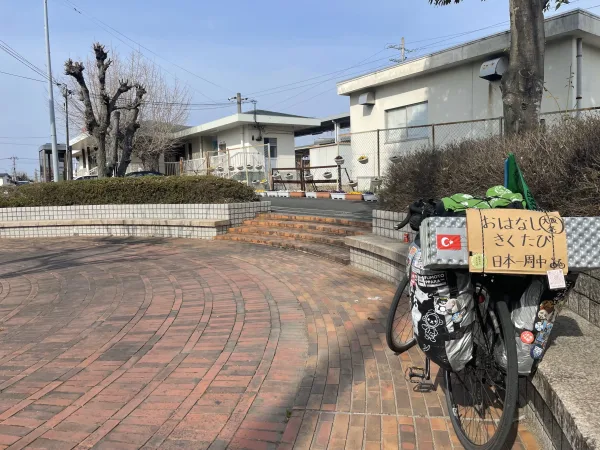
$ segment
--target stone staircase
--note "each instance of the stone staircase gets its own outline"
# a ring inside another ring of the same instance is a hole
[[[227,234],[216,236],[216,239],[251,243],[292,249],[312,254],[344,264],[350,264],[350,253],[344,242],[345,236],[352,236],[370,234],[372,223],[348,219],[313,216],[272,214],[261,214],[254,219],[247,220],[240,226],[229,229]]]

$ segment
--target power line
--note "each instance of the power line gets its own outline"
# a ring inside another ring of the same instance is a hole
[[[36,81],[44,83],[46,82],[45,80],[35,79],[37,78],[32,78],[16,74],[8,73],[9,72],[0,71],[1,74],[3,74],[11,76],[25,79],[29,80]]]
[[[32,147],[30,146],[35,146],[38,144],[28,144],[24,143],[6,142],[0,142],[0,145],[10,145],[23,146],[27,146]]]
[[[25,57],[20,54],[4,41],[0,40],[0,49],[7,53],[10,56],[28,68],[44,78],[46,82],[48,79],[47,75],[45,74],[43,70],[36,66],[25,58]]]
[[[347,68],[338,70],[320,75],[302,80],[295,82],[277,86],[259,91],[253,92],[248,95],[252,95],[250,96],[257,94],[289,86],[291,86],[303,83],[310,81],[339,73],[341,73],[350,69],[364,65],[368,65],[378,61],[385,60],[389,57],[384,57],[365,63],[356,64]],[[380,53],[390,49],[386,48],[363,60],[365,61]]]
[[[272,107],[288,101],[299,96],[315,87],[340,77],[332,77],[324,80],[296,94],[276,103],[269,106],[268,108],[272,108]],[[385,49],[381,50],[370,56],[347,68],[343,70],[338,72],[340,74],[345,72],[352,68],[357,67],[361,65],[366,61],[383,52],[389,49]],[[375,61],[371,61],[372,64]]]
[[[7,136],[1,137],[0,135],[0,139],[44,139],[49,137],[47,136],[27,136],[23,137],[17,136],[11,136],[5,137]]]
[[[105,28],[106,27],[142,48],[159,58],[175,66],[193,76],[200,79],[205,82],[230,92],[230,90],[199,75],[190,71],[179,65],[161,56],[145,46],[127,36],[101,20],[87,13],[69,0],[61,0],[68,5],[77,13],[84,16],[93,21],[111,35],[141,55],[144,56],[151,61],[151,60],[137,49],[132,46]],[[194,90],[204,97],[216,103],[216,101],[202,92],[190,86]],[[168,71],[158,64],[157,65],[166,72],[177,78],[175,75]]]

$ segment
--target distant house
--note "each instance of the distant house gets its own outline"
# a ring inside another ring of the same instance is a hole
[[[12,185],[13,184],[11,175],[10,175],[7,173],[0,173],[0,186],[8,185]]]
[[[160,157],[159,165],[160,171],[168,175],[174,175],[182,172],[190,174],[202,174],[211,171],[218,174],[218,168],[225,172],[231,167],[240,172],[237,168],[265,164],[271,167],[295,167],[294,133],[299,130],[320,125],[320,120],[270,111],[256,110],[232,115],[196,126],[187,127],[172,134],[181,141],[179,147]],[[71,140],[73,156],[77,161],[77,177],[97,173],[96,153],[93,137],[83,134]],[[141,170],[141,161],[133,155],[128,171]],[[264,173],[264,167],[259,171]]]

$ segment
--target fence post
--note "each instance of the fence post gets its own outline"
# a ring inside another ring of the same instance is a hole
[[[305,192],[306,190],[304,174],[305,168],[305,162],[301,157],[300,166],[300,189]]]
[[[433,124],[431,125],[432,131],[432,146],[435,150],[435,125]]]
[[[501,116],[499,119],[499,135],[502,136],[503,134],[503,119]]]
[[[184,158],[180,157],[179,162],[179,174],[180,176],[183,175],[183,159]]]
[[[380,131],[381,130],[377,129],[377,176],[379,177],[381,176],[380,169]]]

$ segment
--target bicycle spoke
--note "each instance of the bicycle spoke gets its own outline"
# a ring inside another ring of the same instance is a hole
[[[482,445],[489,441],[497,432],[499,423],[502,417],[502,411],[505,399],[506,389],[497,382],[498,376],[502,372],[495,360],[490,362],[490,358],[494,358],[492,342],[496,339],[487,339],[486,327],[477,322],[474,328],[474,334],[473,339],[476,346],[472,363],[468,365],[459,373],[451,373],[450,378],[454,400],[455,415],[464,435],[476,445]],[[503,344],[502,339],[493,345]]]

